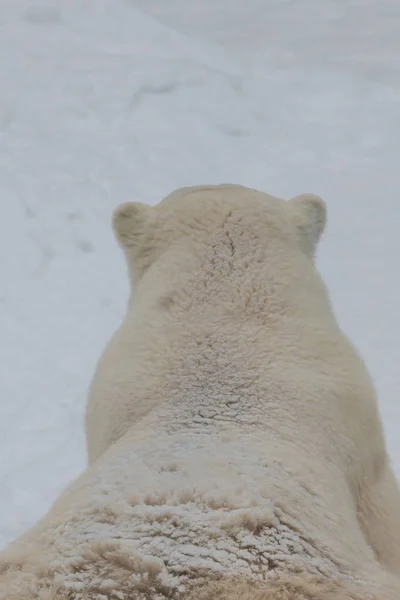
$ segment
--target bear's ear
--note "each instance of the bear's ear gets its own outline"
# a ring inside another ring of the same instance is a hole
[[[317,245],[325,228],[327,215],[326,204],[320,197],[310,194],[303,194],[290,199],[287,204],[293,220],[298,231],[300,239],[300,243],[308,255],[313,256]]]
[[[114,232],[117,239],[122,248],[127,248],[136,246],[144,230],[147,223],[152,219],[154,208],[145,204],[137,202],[130,202],[118,206],[113,213],[112,222]]]

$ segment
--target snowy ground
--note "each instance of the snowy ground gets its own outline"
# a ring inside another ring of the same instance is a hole
[[[391,456],[400,476],[400,444],[397,431],[400,420],[400,268],[400,168],[400,4],[395,0],[245,0],[67,0],[2,0],[0,16],[0,341],[0,547],[41,517],[62,488],[85,466],[85,453],[82,416],[88,384],[101,349],[123,315],[127,296],[125,264],[110,231],[110,213],[118,203],[132,199],[153,203],[176,187],[189,184],[231,182],[247,184],[284,197],[309,190],[323,196],[328,204],[330,225],[319,256],[319,266],[330,287],[339,320],[365,356],[378,388]]]

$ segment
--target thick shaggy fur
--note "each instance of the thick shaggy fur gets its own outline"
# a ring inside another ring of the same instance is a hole
[[[134,290],[125,319],[100,359],[90,393],[87,414],[89,468],[61,496],[46,517],[0,555],[0,600],[181,600],[400,600],[400,494],[388,460],[374,390],[364,365],[337,325],[323,284],[314,266],[313,255],[325,224],[325,206],[319,198],[305,195],[286,202],[240,186],[223,186],[180,189],[155,207],[134,203],[121,206],[114,214],[114,230],[125,253]]]

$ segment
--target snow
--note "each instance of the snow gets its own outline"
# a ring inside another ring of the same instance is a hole
[[[86,466],[83,418],[87,388],[100,352],[124,313],[128,290],[125,263],[109,228],[112,209],[128,199],[154,203],[176,186],[228,182],[253,186],[283,197],[309,191],[322,195],[329,206],[329,227],[319,254],[319,267],[330,289],[339,320],[366,360],[377,386],[389,447],[396,471],[400,476],[400,444],[396,430],[400,417],[400,315],[400,289],[398,259],[400,255],[399,146],[400,132],[399,5],[397,0],[283,0],[202,0],[95,0],[59,2],[55,0],[3,0],[0,18],[0,277],[0,547],[41,518],[62,488]]]

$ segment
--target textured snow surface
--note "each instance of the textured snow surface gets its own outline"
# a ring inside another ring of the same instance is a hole
[[[68,0],[2,0],[0,15],[0,505],[0,547],[25,530],[44,514],[59,492],[85,465],[83,414],[87,388],[99,353],[124,313],[128,290],[124,261],[110,230],[110,214],[115,206],[130,199],[154,203],[177,186],[229,182],[253,186],[284,198],[307,190],[322,195],[329,205],[329,227],[319,253],[319,266],[329,286],[340,323],[362,352],[376,382],[390,450],[398,476],[400,472],[400,444],[397,430],[400,422],[400,261],[400,58],[400,4],[395,0],[326,1],[194,0]]]

